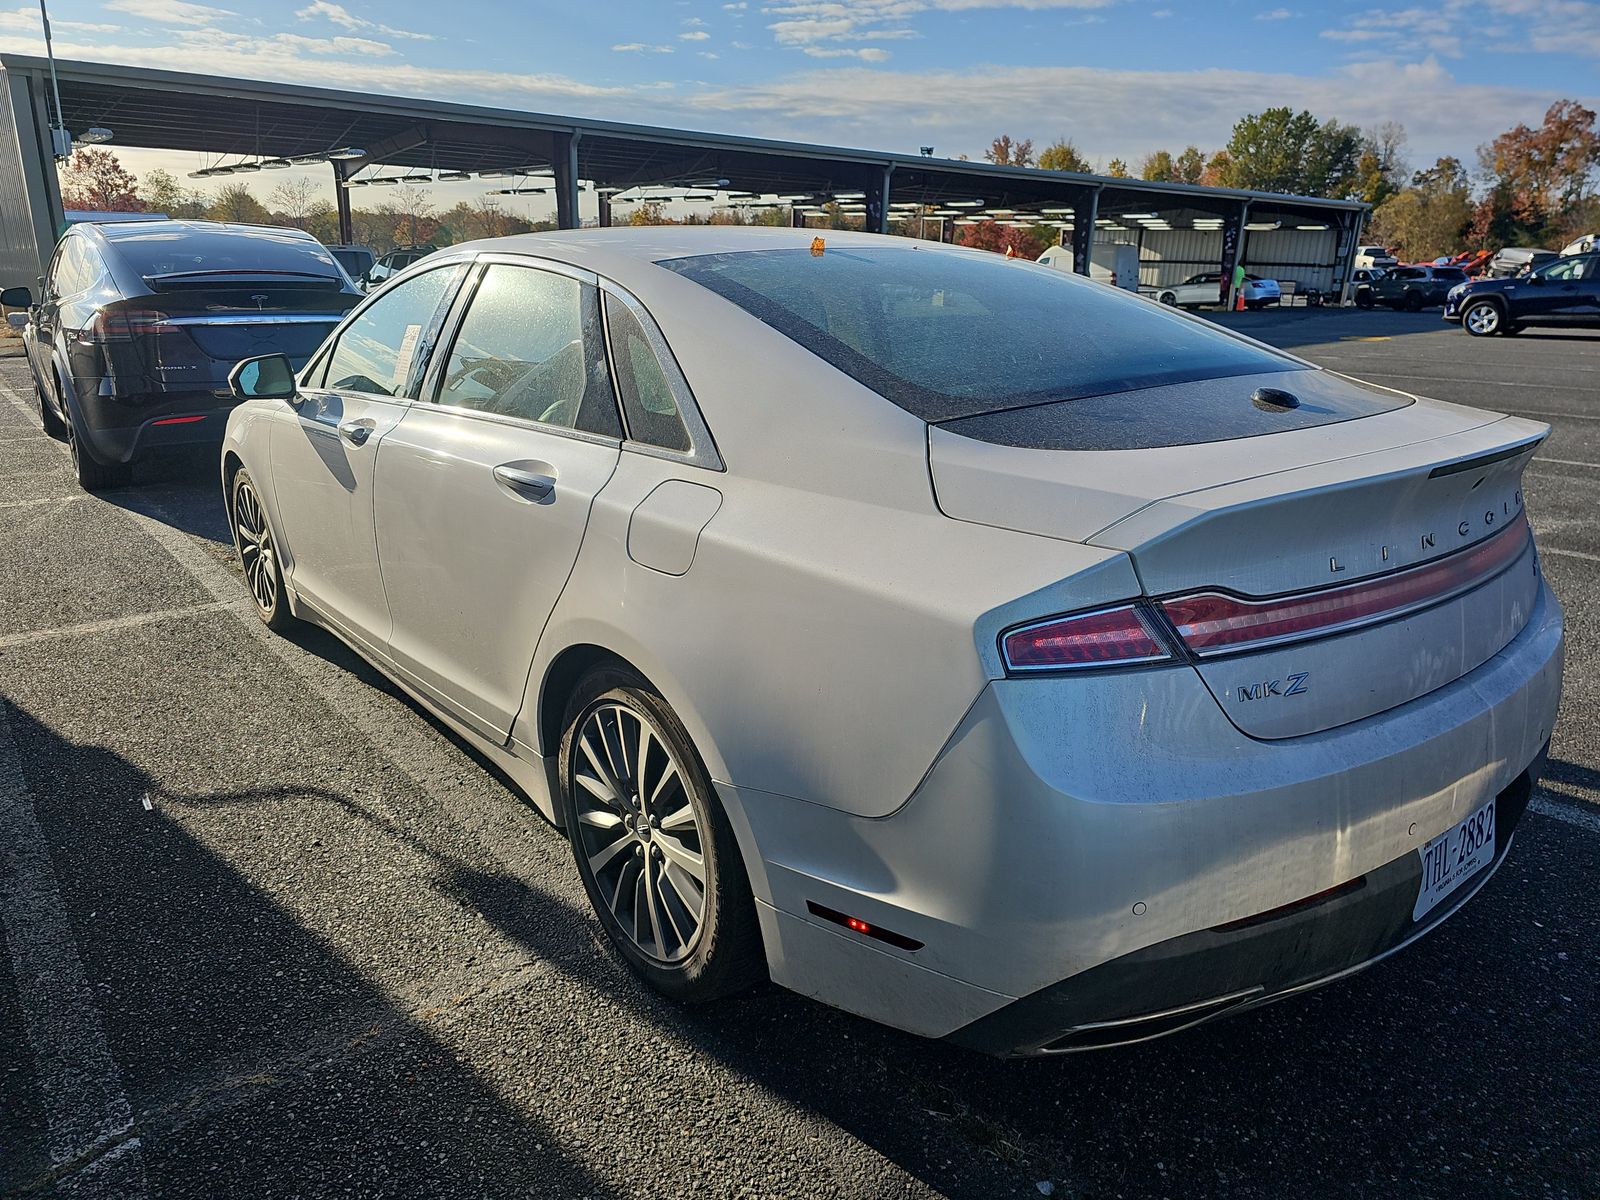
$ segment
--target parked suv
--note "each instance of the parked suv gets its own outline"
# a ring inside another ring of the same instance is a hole
[[[1471,335],[1515,334],[1528,325],[1569,325],[1600,326],[1600,252],[1558,258],[1522,276],[1473,280],[1450,290],[1443,313],[1444,320],[1459,321]]]
[[[1414,312],[1426,307],[1444,304],[1449,290],[1467,280],[1466,273],[1457,267],[1423,266],[1408,266],[1391,269],[1381,278],[1371,282],[1370,291],[1375,303]]]
[[[22,333],[46,433],[70,444],[79,482],[88,491],[125,484],[133,461],[156,449],[221,441],[227,411],[234,405],[227,378],[239,359],[280,351],[299,367],[362,295],[312,235],[293,229],[165,219],[72,226],[58,244],[37,298],[27,287],[9,288],[0,297],[4,306],[29,310],[11,317]]]
[[[370,291],[422,258],[435,252],[437,248],[432,245],[413,245],[415,246],[398,247],[385,254],[369,267],[363,280],[364,286]]]

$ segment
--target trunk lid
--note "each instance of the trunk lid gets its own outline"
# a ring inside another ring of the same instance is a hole
[[[1391,708],[1460,678],[1504,647],[1525,625],[1537,596],[1537,567],[1522,511],[1521,474],[1548,428],[1538,423],[1427,401],[1337,424],[1210,444],[1107,451],[1043,450],[978,442],[936,426],[930,429],[930,464],[938,502],[947,515],[1128,552],[1148,598],[1168,598],[1203,593],[1269,610],[1256,599],[1311,595],[1310,605],[1332,611],[1376,593],[1410,599],[1398,607],[1376,607],[1361,621],[1239,646],[1214,645],[1190,656],[1199,675],[1235,724],[1253,737],[1280,738],[1319,732]],[[1317,388],[1343,386],[1338,378],[1319,371],[1293,377],[1301,401],[1315,404]]]

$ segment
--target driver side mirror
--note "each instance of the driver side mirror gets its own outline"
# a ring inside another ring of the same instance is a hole
[[[1528,280],[1531,285],[1542,286],[1546,283],[1544,276],[1536,274],[1530,274]]]
[[[228,383],[233,396],[239,400],[262,399],[293,400],[297,394],[296,382],[292,365],[285,355],[278,353],[247,359],[237,364],[229,374]]]
[[[10,308],[29,309],[35,304],[32,290],[25,286],[6,288],[0,292],[0,306]]]

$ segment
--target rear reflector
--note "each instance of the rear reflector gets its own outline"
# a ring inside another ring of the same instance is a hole
[[[847,928],[859,934],[879,940],[906,951],[915,951],[921,949],[924,943],[818,904],[813,901],[807,901],[808,912],[816,916]]]
[[[165,426],[190,424],[207,419],[205,414],[173,417],[158,419],[151,422],[151,426]]]
[[[1170,656],[1146,625],[1137,607],[1130,605],[1061,617],[1010,631],[1001,642],[1007,667],[1014,671],[1051,671],[1123,665],[1164,660]]]
[[[1389,620],[1448,599],[1488,581],[1521,558],[1532,537],[1524,514],[1519,514],[1504,530],[1472,547],[1439,560],[1363,582],[1279,598],[1249,599],[1211,591],[1162,601],[1161,607],[1186,645],[1201,656],[1258,648]]]

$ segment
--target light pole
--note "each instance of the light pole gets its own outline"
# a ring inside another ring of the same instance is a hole
[[[52,43],[51,31],[45,0],[39,0],[42,25],[51,77],[55,105],[56,123],[52,130],[53,153],[57,161],[65,161],[70,158],[72,151],[71,137],[65,129]]]

